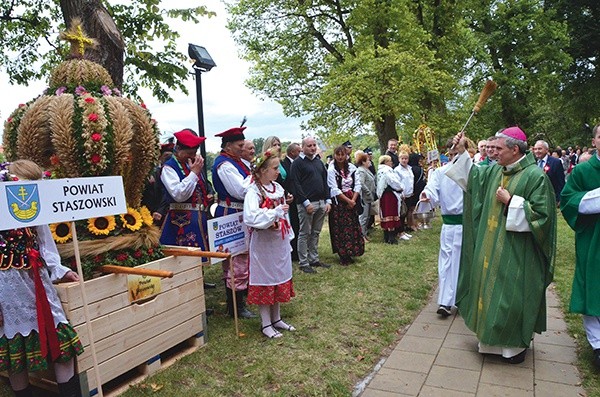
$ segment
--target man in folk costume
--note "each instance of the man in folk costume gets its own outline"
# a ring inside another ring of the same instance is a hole
[[[485,167],[475,167],[465,150],[465,136],[459,133],[452,139],[459,153],[446,175],[456,181],[465,190],[463,220],[463,239],[457,291],[456,304],[468,328],[475,332],[479,340],[479,353],[502,355],[507,362],[515,364],[523,362],[534,332],[540,333],[546,330],[546,308],[545,291],[553,277],[556,231],[556,208],[554,192],[549,179],[537,165],[532,153],[528,151],[526,134],[518,127],[510,127],[496,134],[497,164]]]
[[[449,163],[432,172],[423,192],[420,198],[431,202],[433,206],[440,206],[443,224],[440,236],[440,248],[438,260],[438,271],[439,285],[438,308],[437,313],[443,317],[450,317],[452,307],[455,303],[461,253],[463,228],[462,224],[463,204],[463,191],[453,180],[446,176],[446,171],[453,165]],[[456,149],[451,148],[452,140],[447,144],[448,150],[450,162],[457,153]]]
[[[600,243],[600,156],[600,125],[596,125],[593,130],[592,144],[598,149],[587,162],[580,162],[573,170],[566,183],[561,195],[560,207],[566,221],[575,232],[576,250],[576,264],[571,297],[570,308],[571,312],[583,314],[583,322],[586,332],[588,341],[594,350],[593,364],[600,369],[600,251],[598,247]]]
[[[166,218],[162,228],[160,242],[164,245],[169,245],[198,247],[204,250],[208,249],[206,228],[207,224],[207,213],[209,200],[206,182],[202,173],[204,159],[196,152],[206,137],[198,137],[194,131],[189,129],[185,129],[174,134],[177,140],[174,155],[165,162],[161,174],[161,179],[165,189],[164,200],[169,206]]]
[[[213,183],[218,196],[218,204],[215,214],[215,218],[243,211],[245,194],[250,182],[250,168],[240,160],[245,144],[245,137],[243,133],[246,127],[236,127],[215,135],[222,138],[221,151],[214,162],[212,170]],[[229,266],[223,263],[223,279],[226,284],[226,295],[228,312],[230,316],[234,316],[233,301],[233,291],[235,291],[238,317],[247,318],[253,318],[257,316],[246,308],[245,297],[247,293],[249,276],[249,265],[247,252],[232,257],[235,285],[231,285],[231,276]]]

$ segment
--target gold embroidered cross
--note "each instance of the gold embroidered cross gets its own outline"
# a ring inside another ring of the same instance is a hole
[[[498,225],[498,222],[495,216],[491,216],[488,220],[487,224],[488,224],[489,231],[493,232]]]
[[[484,257],[484,269],[487,269],[489,265],[489,261],[488,261],[487,257]]]
[[[79,19],[74,19],[71,23],[71,28],[65,32],[61,32],[60,38],[67,41],[71,43],[71,54],[74,56],[83,57],[86,47],[95,47],[97,43],[94,39],[88,37],[84,32],[81,23]]]

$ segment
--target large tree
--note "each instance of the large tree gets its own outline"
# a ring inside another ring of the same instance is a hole
[[[96,38],[99,44],[97,48],[86,53],[86,57],[103,65],[109,72],[116,86],[122,88],[130,94],[136,94],[140,86],[149,88],[157,99],[164,102],[171,100],[168,90],[177,90],[187,93],[184,82],[189,72],[186,56],[176,51],[175,40],[180,36],[170,25],[169,19],[199,23],[199,17],[213,15],[203,6],[188,8],[163,8],[160,0],[134,0],[112,4],[108,1],[98,0],[13,0],[0,2],[0,41],[3,51],[0,55],[0,67],[7,72],[11,83],[24,84],[33,79],[44,78],[66,53],[67,45],[59,41],[58,32],[70,26],[72,18],[79,18],[89,36]]]
[[[416,125],[434,106],[445,106],[443,100],[435,103],[430,98],[450,98],[455,79],[436,57],[435,49],[425,44],[432,38],[417,17],[414,2],[407,0],[315,0],[311,1],[275,0],[242,0],[229,7],[231,28],[244,56],[253,65],[248,83],[255,91],[281,102],[285,114],[295,116],[310,115],[305,127],[318,131],[325,141],[334,142],[341,134],[346,136],[375,127],[381,148],[386,146],[388,139],[398,135],[397,127],[403,125]]]

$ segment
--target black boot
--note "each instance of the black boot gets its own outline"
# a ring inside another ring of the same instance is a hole
[[[258,316],[257,315],[248,310],[246,306],[245,299],[245,298],[247,294],[247,290],[243,290],[245,291],[236,291],[236,301],[237,305],[238,317],[243,318],[249,319],[250,318],[255,318]]]
[[[227,314],[232,317],[234,317],[234,313],[233,298],[232,290],[227,287],[225,288],[226,294]]]
[[[389,243],[389,232],[386,230],[384,230],[384,243]]]
[[[76,373],[68,382],[64,383],[58,383],[59,393],[60,397],[82,397],[79,377]]]
[[[13,391],[16,397],[33,397],[32,390],[31,386],[27,386],[27,388],[17,391]]]

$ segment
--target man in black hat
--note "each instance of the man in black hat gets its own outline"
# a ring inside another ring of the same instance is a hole
[[[342,144],[346,149],[346,154],[347,152],[348,159],[351,159],[351,156],[353,148],[352,143],[348,140]]]
[[[215,135],[222,138],[221,151],[214,162],[212,170],[213,183],[218,196],[218,204],[215,214],[215,218],[243,211],[243,202],[249,182],[250,169],[241,159],[245,143],[245,137],[243,133],[246,127],[236,127]],[[235,291],[238,316],[242,318],[253,318],[257,316],[247,309],[245,301],[247,293],[249,278],[249,265],[247,252],[232,257],[235,285],[231,285],[231,276],[229,266],[223,264],[223,277],[226,287],[226,296],[229,316],[234,317],[233,291]]]

